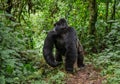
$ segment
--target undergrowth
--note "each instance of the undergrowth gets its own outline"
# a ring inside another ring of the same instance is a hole
[[[106,80],[103,82],[106,84],[120,84],[120,25],[119,25],[116,23],[114,23],[112,29],[113,27],[112,31],[111,31],[105,36],[103,42],[104,40],[104,42],[107,47],[107,48],[100,53],[96,54],[92,54],[88,56],[89,63],[91,60],[91,63],[95,65],[95,67],[101,69],[101,74]]]

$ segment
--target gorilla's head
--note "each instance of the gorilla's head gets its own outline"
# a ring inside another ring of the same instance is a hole
[[[54,24],[54,31],[58,33],[59,34],[65,33],[68,27],[67,21],[63,18],[62,18]]]

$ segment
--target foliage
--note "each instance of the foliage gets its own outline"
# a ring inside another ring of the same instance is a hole
[[[86,63],[90,63],[95,64],[96,68],[101,68],[101,75],[107,79],[104,83],[111,84],[119,84],[120,78],[120,64],[119,66],[120,58],[120,9],[120,4],[119,0],[116,0],[116,3],[115,19],[111,19],[112,15],[114,2],[115,0],[109,0],[108,15],[109,16],[106,16],[106,3],[108,3],[104,0],[97,0],[98,6],[97,5],[98,9],[97,21],[95,25],[96,28],[95,35],[90,35],[88,30],[90,11],[88,11],[89,9],[89,2],[86,0],[0,0],[0,84],[15,84],[13,83],[22,84],[32,83],[35,84],[64,84],[66,75],[64,72],[64,67],[60,66],[56,68],[52,68],[48,66],[44,60],[43,56],[42,51],[44,40],[48,31],[52,29],[53,29],[53,24],[58,20],[61,18],[66,18],[68,22],[68,24],[76,29],[79,38],[85,50],[85,54],[87,54],[88,55],[84,58],[86,59]],[[96,49],[96,53],[92,53],[94,52],[90,49],[94,46]],[[91,46],[90,43],[94,43]]]
[[[119,66],[120,58],[120,50],[119,52],[120,48],[120,43],[119,45],[120,41],[120,30],[118,26],[120,26],[119,20],[118,22],[115,22],[113,26],[112,25],[112,29],[111,32],[107,34],[104,38],[104,42],[106,42],[107,48],[100,53],[98,54],[93,54],[89,56],[89,59],[91,59],[91,62],[94,63],[97,68],[101,68],[102,69],[101,74],[103,76],[107,79],[106,83],[109,84],[119,84],[120,82],[120,64]]]
[[[51,79],[47,82],[51,83],[56,81],[58,84],[62,82],[64,80],[58,78],[64,78],[64,73],[57,70],[54,70],[54,72],[50,71],[48,65],[45,69],[45,62],[43,60],[42,52],[43,40],[40,40],[45,38],[44,32],[40,34],[44,36],[42,36],[38,38],[34,38],[36,35],[37,34],[33,35],[33,39],[32,43],[35,39],[34,51],[30,46],[31,44],[29,40],[30,39],[29,36],[31,35],[31,31],[28,28],[20,30],[19,27],[16,27],[17,29],[15,32],[14,28],[9,20],[6,19],[1,22],[0,23],[0,58],[0,78],[1,82],[0,84],[11,83],[44,83],[48,83],[45,81],[47,77]],[[55,73],[55,71],[57,71],[54,77],[49,77],[50,75]],[[38,53],[39,49],[41,49],[40,52],[40,54]],[[6,25],[4,21],[8,21]],[[17,23],[13,23],[14,25]],[[41,43],[41,44],[38,43],[42,42]],[[8,25],[10,26],[7,26]],[[42,59],[39,59],[40,58]]]

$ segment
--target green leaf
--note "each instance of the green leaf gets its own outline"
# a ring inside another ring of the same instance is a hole
[[[4,76],[0,76],[0,84],[5,84],[5,77]]]
[[[7,14],[9,13],[5,14],[5,16],[12,17],[14,16],[11,14]]]
[[[7,59],[5,60],[7,64],[8,65],[12,67],[14,67],[14,65],[16,61],[16,59]]]
[[[106,3],[107,0],[102,0],[98,0],[99,2]],[[108,0],[111,4],[112,0]]]
[[[120,75],[120,69],[117,69],[113,72],[117,75]]]
[[[6,70],[8,74],[12,74],[13,70],[14,70],[13,67],[12,67],[8,65],[6,68]]]

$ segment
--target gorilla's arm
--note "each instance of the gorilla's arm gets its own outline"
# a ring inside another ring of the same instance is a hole
[[[54,31],[49,31],[51,32],[48,32],[47,36],[44,42],[43,50],[43,54],[46,61],[51,67],[55,67],[59,65],[58,61],[57,63],[53,55],[53,53],[54,41],[56,34]]]

